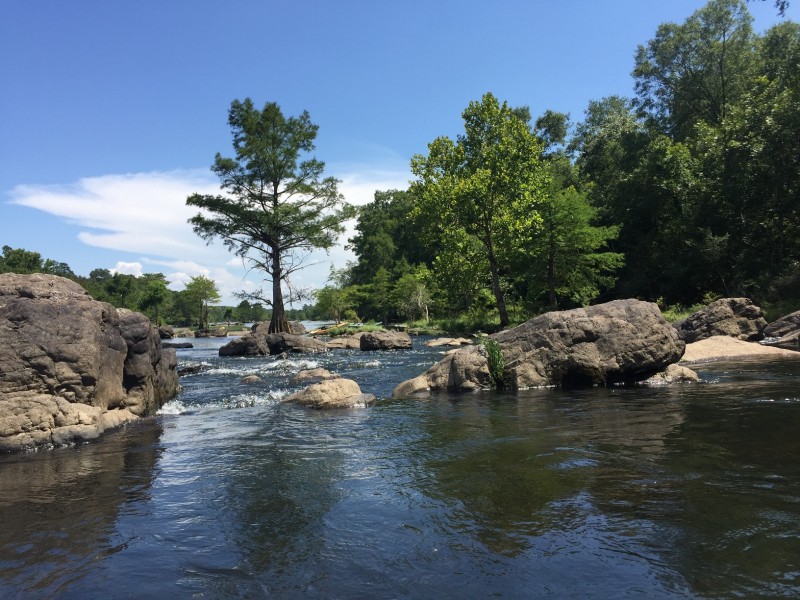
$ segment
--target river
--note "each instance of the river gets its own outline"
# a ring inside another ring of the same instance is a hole
[[[751,598],[800,597],[800,360],[707,364],[698,369],[705,383],[645,389],[533,390],[514,395],[490,392],[399,401],[388,398],[395,384],[420,373],[439,358],[440,350],[425,348],[417,337],[413,351],[370,353],[343,351],[282,361],[271,358],[220,358],[216,351],[225,340],[192,340],[197,347],[178,351],[179,363],[207,362],[210,370],[181,380],[183,391],[157,415],[78,447],[0,456],[0,598]],[[279,403],[294,372],[319,365],[352,378],[380,400],[368,409],[322,412]],[[241,383],[248,373],[262,376],[261,384]]]

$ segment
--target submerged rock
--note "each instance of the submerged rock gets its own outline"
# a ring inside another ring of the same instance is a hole
[[[658,373],[681,358],[685,345],[678,337],[677,332],[663,317],[655,304],[634,300],[619,300],[586,308],[545,313],[517,327],[488,336],[498,344],[503,358],[503,382],[512,389],[546,386],[576,387],[640,382]],[[432,390],[465,391],[491,387],[490,364],[484,347],[471,346],[452,352],[421,376],[401,384],[392,393],[397,397]]]
[[[361,335],[360,340],[360,350],[365,351],[412,349],[412,341],[409,333],[394,331],[375,331],[373,332],[366,332]]]
[[[97,437],[105,430],[138,417],[153,414],[178,391],[175,350],[162,348],[159,334],[144,315],[93,300],[78,283],[57,276],[38,274],[30,275],[0,274],[0,450],[16,450],[45,445],[60,445]]]
[[[663,371],[643,381],[642,384],[648,386],[652,386],[669,385],[679,383],[696,383],[700,381],[699,375],[690,368],[676,364],[671,364]]]
[[[738,339],[748,341],[758,341],[764,337],[764,331],[767,325],[760,307],[754,305],[749,298],[724,298],[713,302],[675,325],[681,339],[687,343],[691,343],[719,335],[729,336]]]
[[[375,395],[362,393],[358,384],[353,380],[338,378],[334,378],[315,383],[298,392],[284,398],[283,402],[290,402],[317,409],[342,408],[359,408],[367,406],[375,402]]]

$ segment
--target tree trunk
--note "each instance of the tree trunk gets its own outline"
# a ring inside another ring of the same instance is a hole
[[[549,247],[547,269],[547,283],[549,298],[549,302],[551,310],[557,310],[557,298],[555,288],[555,269],[556,247],[554,227],[551,227],[549,243]]]
[[[503,293],[500,284],[499,269],[493,247],[491,238],[487,236],[486,243],[491,273],[492,283],[492,290],[495,296],[500,319],[500,326],[504,328],[509,325],[509,319]]]
[[[273,248],[272,257],[272,280],[273,284],[272,305],[272,313],[268,333],[285,333],[289,332],[288,322],[285,313],[281,284],[281,274],[280,253],[277,248]]]

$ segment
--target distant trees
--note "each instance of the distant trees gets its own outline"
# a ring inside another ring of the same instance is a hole
[[[65,263],[56,261],[49,259],[43,259],[39,253],[22,249],[14,249],[7,245],[3,245],[0,257],[0,273],[8,273],[12,272],[21,274],[42,273],[57,275],[64,277],[74,277],[74,274],[69,266]]]
[[[217,153],[212,170],[219,178],[224,195],[191,195],[186,203],[203,210],[190,220],[196,233],[209,242],[219,237],[227,247],[255,268],[265,273],[272,285],[271,298],[260,292],[244,295],[269,304],[272,308],[269,332],[288,332],[284,303],[284,285],[293,301],[289,277],[304,265],[312,249],[330,249],[344,230],[343,222],[354,215],[354,211],[345,203],[337,188],[337,180],[331,177],[323,178],[324,163],[313,158],[302,160],[301,155],[312,152],[318,129],[305,111],[298,117],[286,118],[277,104],[269,102],[259,111],[249,99],[233,101],[227,118],[233,135],[234,158],[226,158]]]
[[[218,289],[214,281],[204,276],[197,276],[191,278],[185,289],[185,295],[188,301],[192,315],[197,319],[199,329],[207,329],[209,324],[209,305],[219,303],[220,297]]]

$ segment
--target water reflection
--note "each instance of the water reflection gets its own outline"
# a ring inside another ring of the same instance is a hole
[[[0,597],[24,596],[32,594],[53,597],[64,593],[72,583],[89,572],[97,561],[126,548],[130,538],[118,535],[114,524],[126,503],[147,501],[159,452],[157,444],[162,431],[150,421],[146,427],[130,426],[125,430],[108,435],[103,441],[59,450],[0,457],[0,571],[4,572],[0,585]]]

